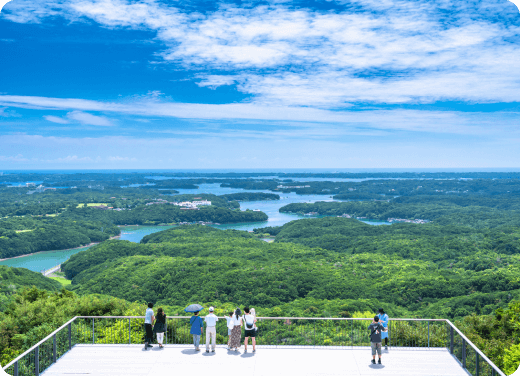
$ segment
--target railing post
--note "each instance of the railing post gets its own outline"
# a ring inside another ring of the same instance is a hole
[[[92,344],[95,344],[95,320],[93,317],[92,321],[93,319],[92,326],[93,333],[92,336]]]
[[[18,366],[18,362],[15,362],[14,365],[13,376],[19,376]]]
[[[428,321],[428,348],[430,348],[430,321]]]
[[[57,359],[56,336],[55,334],[53,337],[53,363],[56,363]]]
[[[314,320],[314,334],[313,345],[316,346],[316,320]]]
[[[479,360],[480,357],[477,351],[475,349],[476,359],[476,376],[479,376],[480,375],[480,371]]]
[[[462,365],[465,370],[466,368],[466,342],[464,338],[462,338]]]
[[[453,354],[454,352],[454,333],[453,328],[450,324],[450,354]]]
[[[68,334],[69,350],[70,350],[72,346],[72,327],[71,329],[72,323],[69,323],[68,328]]]
[[[39,376],[39,346],[35,348],[35,376]]]
[[[354,331],[353,324],[354,320],[350,320],[351,324],[351,342],[353,348],[354,345]]]
[[[129,317],[128,322],[129,320],[129,344],[131,344],[131,320]]]
[[[388,325],[388,335],[390,348],[392,346],[391,343],[392,339],[391,332],[391,320],[389,320]]]

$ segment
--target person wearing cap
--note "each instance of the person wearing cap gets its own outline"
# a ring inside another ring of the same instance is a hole
[[[208,354],[209,350],[210,339],[212,339],[212,347],[211,351],[215,353],[216,341],[216,324],[218,320],[218,318],[214,313],[214,307],[209,307],[209,314],[205,317],[206,327],[206,351]]]
[[[384,312],[383,308],[379,308],[378,312],[379,321],[383,326],[384,328],[388,328],[389,316]],[[386,331],[381,333],[381,339],[385,341],[385,350],[388,350],[388,343],[389,339],[388,335],[388,331]]]

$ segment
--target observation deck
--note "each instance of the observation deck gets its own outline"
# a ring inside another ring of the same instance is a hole
[[[206,353],[203,345],[198,353],[191,345],[168,345],[163,349],[155,347],[145,351],[142,345],[76,345],[73,349],[62,357],[41,375],[48,376],[59,376],[87,374],[105,376],[129,376],[186,375],[195,374],[217,376],[241,375],[254,376],[292,375],[305,376],[364,376],[374,375],[397,376],[466,376],[470,374],[462,368],[454,356],[446,349],[425,349],[393,348],[387,351],[383,350],[382,364],[371,365],[371,347],[345,348],[308,348],[285,346],[258,346],[255,354],[251,352],[253,346],[248,345],[248,352],[244,354],[244,345],[238,352],[226,350],[225,345],[219,345],[214,353]]]
[[[367,329],[372,319],[268,317],[258,317],[259,334],[257,338],[257,351],[253,354],[251,342],[245,354],[243,343],[238,352],[226,350],[227,333],[226,320],[222,317],[217,324],[217,347],[215,353],[205,353],[205,335],[201,339],[200,351],[195,351],[189,331],[189,317],[168,316],[165,337],[165,348],[161,349],[155,344],[153,348],[145,350],[143,345],[144,317],[139,316],[126,317],[106,316],[100,317],[80,316],[74,318],[5,366],[3,370],[14,376],[108,375],[113,376],[189,374],[206,374],[212,376],[243,374],[250,376],[294,375],[301,376],[357,375],[408,376],[506,376],[448,320],[404,319],[391,319],[388,326],[390,340],[389,349],[382,352],[382,365],[370,363],[372,358]]]

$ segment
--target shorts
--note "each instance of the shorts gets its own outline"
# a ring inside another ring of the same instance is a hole
[[[371,341],[372,356],[376,355],[376,351],[379,356],[381,356],[381,342],[376,343],[372,342]]]
[[[255,338],[256,336],[256,331],[255,329],[251,329],[251,330],[246,329],[245,332],[245,337],[250,337]]]

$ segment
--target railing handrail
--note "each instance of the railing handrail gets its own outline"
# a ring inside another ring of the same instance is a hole
[[[258,319],[270,320],[268,319],[277,320],[323,320],[340,321],[373,320],[373,318],[337,318],[329,317],[331,318],[317,317],[264,317],[256,316],[257,320]],[[129,318],[144,319],[146,316],[78,316],[75,318],[93,318],[91,319],[102,318],[127,319]],[[389,321],[419,321],[442,322],[446,322],[446,319],[424,319],[402,318],[390,318]],[[188,319],[194,316],[167,316],[167,318],[172,319]],[[229,316],[216,316],[219,318],[225,318]],[[199,317],[203,317],[202,315]]]
[[[471,346],[478,354],[481,357],[501,376],[507,376],[483,353],[458,329],[450,320],[446,319],[446,323],[458,333],[465,342]]]
[[[5,366],[2,368],[5,370],[12,365],[31,352],[36,348],[51,338],[56,334],[62,330],[67,326],[73,322],[79,317],[75,316],[74,318],[70,320],[59,328],[54,331],[29,349],[10,362]]]

